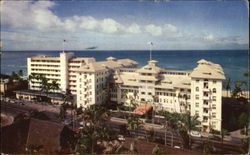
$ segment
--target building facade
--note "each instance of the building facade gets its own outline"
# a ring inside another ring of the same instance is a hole
[[[106,61],[103,61],[90,63],[81,67],[77,70],[77,106],[80,107],[86,108],[88,106],[95,104],[100,104],[104,102],[107,98],[109,92],[108,88],[109,84],[109,81],[113,74],[115,70],[117,70],[124,67],[128,68],[132,67],[136,67],[137,63],[137,62],[134,61],[129,59],[117,59],[112,57],[108,57]]]
[[[60,53],[60,57],[38,57],[28,58],[28,75],[35,73],[44,74],[48,79],[57,81],[62,91],[71,90],[72,94],[76,94],[76,100],[77,106],[85,108],[91,105],[105,103],[108,98],[112,102],[129,106],[133,103],[139,104],[151,104],[155,110],[166,110],[170,112],[184,113],[188,111],[193,115],[198,115],[203,131],[209,131],[212,129],[221,131],[222,95],[222,82],[225,78],[222,66],[203,59],[197,62],[197,67],[190,71],[185,71],[169,70],[158,67],[155,60],[148,61],[148,64],[140,68],[137,68],[137,62],[129,59],[117,59],[109,56],[105,61],[96,62],[94,58],[75,58],[73,53]],[[40,84],[39,82],[30,83],[30,89],[38,90]]]
[[[204,60],[198,61],[198,65],[193,71],[180,71],[163,69],[157,66],[157,61],[153,60],[149,61],[147,65],[140,68],[136,68],[132,67],[137,63],[128,63],[128,60],[123,61],[122,66],[118,65],[121,60],[114,60],[113,58],[109,58],[106,62],[96,62],[79,68],[77,76],[77,105],[79,106],[86,107],[90,105],[104,103],[105,97],[107,92],[111,101],[129,106],[133,103],[139,104],[151,104],[155,110],[166,110],[170,112],[184,113],[188,111],[193,115],[191,116],[198,115],[201,122],[202,130],[205,131],[209,131],[212,129],[220,131],[221,129],[221,106],[222,86],[222,82],[225,78],[223,71],[220,65]],[[104,91],[104,88],[107,88],[108,83],[109,90]]]
[[[45,76],[49,81],[50,82],[55,81],[59,84],[60,90],[56,91],[59,92],[65,92],[67,88],[68,89],[70,90],[72,94],[76,94],[76,70],[82,66],[89,63],[95,62],[95,58],[76,58],[73,53],[66,53],[62,52],[59,57],[54,57],[38,56],[30,58],[27,59],[27,70],[28,76],[32,74],[40,74]],[[40,82],[35,80],[32,80],[34,81],[29,83],[29,89],[34,90],[39,90],[40,88]]]

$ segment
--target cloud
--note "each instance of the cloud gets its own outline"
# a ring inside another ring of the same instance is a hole
[[[213,41],[215,38],[213,34],[207,34],[209,35],[205,35],[203,39],[207,41]]]
[[[122,33],[124,31],[124,27],[119,23],[112,19],[108,18],[109,19],[103,19],[99,24],[99,28],[100,32],[111,34],[118,33]]]
[[[133,34],[141,33],[141,30],[139,25],[137,24],[133,24],[129,27],[128,27],[127,31],[130,33],[135,33]]]
[[[8,25],[14,28],[31,28],[36,29],[42,31],[67,31],[69,32],[81,30],[87,30],[94,31],[102,33],[111,34],[119,34],[132,33],[130,34],[140,33],[140,26],[136,24],[128,25],[124,25],[111,18],[105,18],[101,20],[98,20],[91,16],[77,16],[69,17],[65,19],[62,19],[56,15],[51,11],[51,8],[56,5],[54,2],[48,1],[41,1],[30,3],[32,2],[13,2],[9,1],[9,2],[5,1],[3,4],[3,10],[1,11],[2,17],[2,22],[4,25]]]
[[[84,16],[78,17],[80,16],[74,16],[73,19],[76,23],[79,23],[79,27],[80,29],[93,30],[97,29],[99,22],[94,18],[90,16]]]
[[[204,37],[198,38],[196,40],[206,46],[206,48],[219,49],[246,49],[248,42],[248,40],[243,39],[239,36],[221,36],[215,35],[211,33],[206,33],[206,34],[202,36]]]
[[[56,7],[57,3],[49,1],[1,1],[2,7],[1,14],[1,33],[2,33],[1,37],[5,42],[5,48],[22,49],[59,49],[62,45],[62,40],[66,38],[73,41],[67,44],[69,49],[82,49],[86,46],[95,46],[112,49],[122,47],[126,48],[137,47],[142,49],[148,46],[144,45],[150,40],[157,43],[155,47],[163,49],[175,48],[176,49],[183,47],[184,48],[204,49],[212,47],[220,48],[229,47],[245,47],[249,44],[249,40],[238,36],[220,36],[219,33],[209,32],[204,33],[196,29],[192,30],[188,29],[183,26],[174,25],[171,23],[154,24],[160,22],[145,24],[137,23],[133,21],[130,23],[122,23],[122,20],[110,18],[97,18],[93,16],[75,15],[69,16],[62,18],[53,12],[53,7]],[[11,32],[2,32],[3,31],[13,31]]]
[[[30,28],[34,27],[40,30],[43,30],[58,26],[62,24],[60,19],[49,10],[49,8],[53,7],[56,3],[49,1],[40,1],[33,3],[25,1],[18,2],[16,1],[4,1],[2,4],[1,16],[1,20],[2,24],[10,25],[12,27],[17,28],[21,28],[25,27],[26,28]]]
[[[145,32],[152,36],[160,36],[164,34],[170,37],[176,37],[179,32],[175,26],[170,24],[166,24],[162,26],[157,26],[153,24],[142,26],[135,23],[128,25],[122,24],[115,20],[111,18],[97,19],[91,16],[77,16],[77,15],[69,17],[63,19],[53,13],[51,10],[56,4],[55,2],[47,1],[28,2],[26,1],[17,2],[9,1],[3,1],[3,8],[1,12],[2,16],[2,24],[10,26],[13,28],[27,29],[28,28],[45,32],[59,31],[68,32],[73,32],[83,30],[92,31],[100,33],[109,34],[116,34],[120,35],[125,34],[137,34]],[[142,31],[141,27],[145,27]]]
[[[146,32],[147,32],[154,36],[158,36],[162,35],[162,27],[154,25],[155,24],[149,24],[151,25],[146,25],[145,28]]]
[[[163,27],[163,30],[166,32],[174,32],[172,33],[177,32],[177,28],[173,25],[169,24],[165,24]]]

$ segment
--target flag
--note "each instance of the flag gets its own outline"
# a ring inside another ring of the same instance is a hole
[[[68,42],[68,40],[63,40],[64,42]]]
[[[147,43],[150,45],[153,46],[153,42],[151,41]]]

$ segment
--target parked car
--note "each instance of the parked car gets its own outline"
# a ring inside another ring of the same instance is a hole
[[[198,131],[191,131],[190,134],[191,136],[196,137],[202,137],[201,133]]]
[[[71,122],[71,120],[66,120],[62,123],[65,125],[69,125]]]
[[[125,139],[123,135],[118,135],[117,138],[118,136],[118,140],[123,141],[125,141]]]
[[[178,146],[174,146],[174,148],[180,149],[182,147]]]

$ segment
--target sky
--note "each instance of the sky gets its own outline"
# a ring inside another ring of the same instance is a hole
[[[248,4],[244,1],[144,1],[139,1],[1,1],[1,40],[3,45],[2,50],[63,50],[63,40],[68,40],[64,44],[65,50],[84,50],[90,47],[97,47],[96,50],[146,50],[150,48],[148,42],[153,42],[153,50],[192,50],[241,49],[248,49],[249,45],[249,26],[248,15],[249,17]]]

